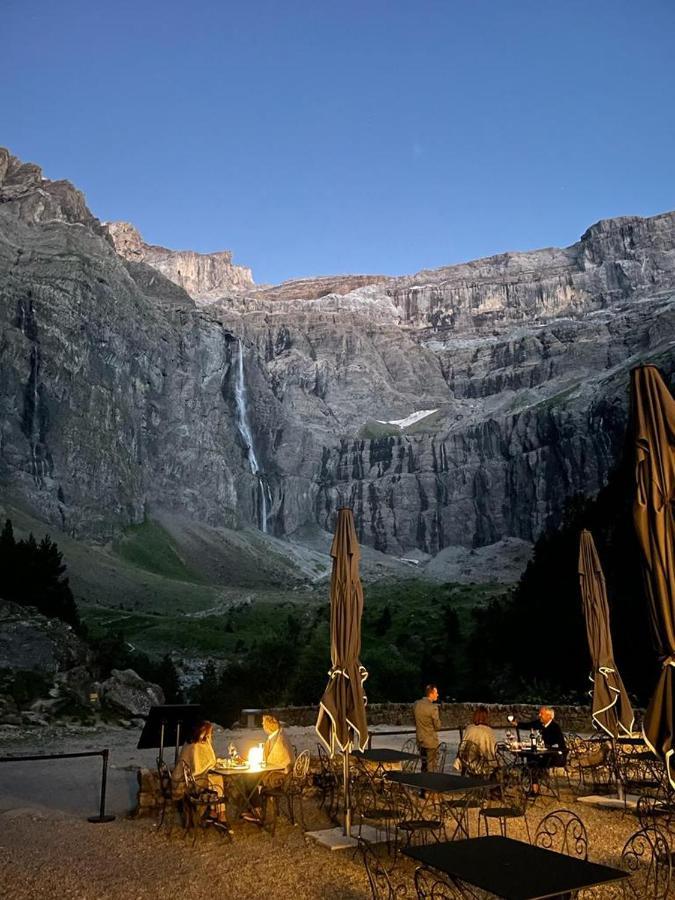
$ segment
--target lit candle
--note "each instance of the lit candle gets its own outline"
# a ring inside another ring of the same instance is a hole
[[[253,769],[257,769],[262,767],[264,753],[262,744],[255,747],[253,747],[249,750],[248,757],[249,767]]]

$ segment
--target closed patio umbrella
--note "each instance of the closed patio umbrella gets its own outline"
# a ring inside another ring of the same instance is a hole
[[[605,579],[592,535],[589,530],[582,530],[580,541],[578,572],[589,647],[592,663],[592,673],[590,678],[593,683],[592,700],[592,718],[595,725],[612,737],[628,736],[633,732],[634,716],[631,704],[614,660]]]
[[[368,674],[359,659],[361,647],[361,620],[363,608],[363,593],[359,575],[360,554],[352,510],[348,508],[340,508],[330,553],[333,558],[330,592],[331,612],[331,667],[328,684],[321,700],[316,727],[319,736],[331,756],[342,750],[344,754],[345,834],[350,834],[350,816],[348,791],[349,753],[351,748],[365,749],[368,739],[366,712],[366,700],[363,684]]]
[[[675,499],[675,402],[657,368],[649,364],[632,370],[632,397],[634,422],[636,494],[633,507],[634,522],[643,557],[643,571],[653,629],[663,668],[645,715],[643,730],[646,742],[657,755],[665,761],[670,782],[675,788],[675,769],[672,758],[675,751],[675,526],[673,506]]]

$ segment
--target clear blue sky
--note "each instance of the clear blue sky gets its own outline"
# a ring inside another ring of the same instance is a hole
[[[21,158],[39,163],[49,178],[69,178],[84,191],[93,212],[101,218],[134,221],[149,242],[204,251],[231,248],[237,262],[252,266],[257,282],[339,272],[405,273],[509,250],[571,244],[594,220],[622,214],[649,215],[675,207],[675,4],[670,0],[359,0],[191,0],[113,0],[4,0],[0,17],[0,142]]]

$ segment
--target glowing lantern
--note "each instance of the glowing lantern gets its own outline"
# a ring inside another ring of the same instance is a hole
[[[248,753],[248,759],[249,767],[253,769],[257,769],[262,767],[264,754],[263,745],[259,743],[259,745],[250,749]]]

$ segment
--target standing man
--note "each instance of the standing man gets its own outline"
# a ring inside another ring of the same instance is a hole
[[[436,684],[428,684],[425,689],[425,696],[414,703],[413,707],[416,729],[416,738],[421,760],[421,771],[435,771],[437,762],[439,742],[438,733],[441,729],[439,710],[436,704],[439,694]]]

